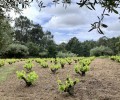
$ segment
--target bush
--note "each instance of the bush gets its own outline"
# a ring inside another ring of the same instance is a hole
[[[72,63],[72,59],[70,58],[66,58],[66,60],[70,66]]]
[[[69,52],[64,52],[66,53],[60,52],[58,52],[57,55],[57,57],[61,58],[72,57],[77,57],[77,55],[73,53]]]
[[[6,49],[3,55],[5,57],[6,57],[13,58],[11,57],[20,58],[25,57],[29,54],[28,49],[26,46],[19,44],[10,44]]]
[[[54,74],[55,74],[57,70],[61,68],[61,65],[59,64],[54,64],[56,65],[51,65],[50,68],[53,73]]]
[[[111,56],[110,59],[115,61],[120,62],[120,56]]]
[[[62,68],[64,68],[65,64],[67,63],[65,59],[61,59],[60,62]]]
[[[48,68],[48,63],[44,61],[42,61],[40,65],[41,65],[42,68]]]
[[[113,51],[108,47],[102,46],[98,47],[96,47],[90,50],[90,55],[93,56],[108,56],[113,55]]]
[[[31,72],[33,67],[34,66],[32,62],[30,61],[31,62],[26,62],[26,65],[25,63],[24,68],[28,71],[26,72]]]
[[[76,73],[81,74],[79,75],[85,76],[85,74],[88,70],[89,72],[89,66],[88,65],[80,64],[82,65],[78,64],[76,65],[75,65],[74,69]]]
[[[33,83],[38,79],[38,76],[34,71],[27,74],[26,73],[23,69],[22,71],[18,71],[16,72],[18,79],[23,79],[25,81],[26,85],[26,86],[30,86],[34,84]]]
[[[74,93],[74,87],[76,84],[77,83],[80,81],[78,79],[72,80],[71,78],[67,77],[65,83],[62,83],[61,80],[56,81],[58,82],[59,90],[59,91],[63,92],[67,92],[71,95],[75,94]]]
[[[43,58],[47,58],[48,56],[48,52],[46,51],[42,52],[40,52],[39,55],[39,57]]]
[[[4,60],[0,60],[0,67],[4,66],[5,62]]]
[[[12,64],[16,62],[16,60],[14,59],[9,59],[6,61],[10,64]]]

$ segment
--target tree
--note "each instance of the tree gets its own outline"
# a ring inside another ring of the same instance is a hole
[[[108,38],[104,36],[104,37],[99,38],[99,40],[98,41],[88,40],[87,40],[83,42],[78,41],[80,42],[76,45],[74,41],[73,42],[73,38],[72,37],[66,45],[66,50],[68,51],[72,51],[70,52],[76,51],[79,57],[80,56],[90,56],[90,50],[96,47],[102,47],[100,46],[105,47],[107,47],[112,50],[112,54],[115,55],[119,54],[120,50],[120,43],[119,45],[120,42],[119,41],[120,37],[118,37]],[[96,51],[97,55],[99,52],[100,51]],[[102,48],[99,48],[96,50],[100,49]],[[107,50],[106,48],[105,50]],[[102,49],[103,51],[103,48]]]
[[[98,47],[96,47],[90,50],[90,55],[93,56],[108,56],[113,55],[113,51],[108,47],[102,46]]]
[[[56,47],[56,45],[53,39],[53,36],[51,32],[49,31],[44,32],[42,27],[40,26],[42,25],[36,24],[35,24],[26,17],[24,16],[20,16],[20,17],[15,19],[15,27],[14,42],[17,43],[22,44],[27,46],[29,50],[29,56],[38,56],[44,53],[44,54],[46,53],[47,54],[49,48],[52,46]]]
[[[14,38],[15,36],[15,41],[24,42],[28,42],[29,36],[29,31],[32,26],[32,23],[28,18],[24,16],[20,16],[20,17],[15,19],[15,31]]]
[[[27,42],[29,43],[26,43],[27,48],[28,46],[29,55],[31,56],[35,56],[35,57],[39,56],[39,46],[36,44],[32,42]]]
[[[66,48],[67,50],[73,52],[71,53],[79,54],[79,49],[80,51],[79,44],[79,40],[75,37],[74,37],[70,39],[66,46]]]
[[[117,53],[120,54],[120,38],[119,36],[119,39],[118,43],[117,41],[115,45],[117,50]]]
[[[42,42],[41,42],[44,35],[43,29],[42,29],[41,25],[37,24],[33,24],[33,26],[31,30],[30,29],[29,37],[29,41],[30,41],[34,43],[40,45],[38,46],[42,45]]]
[[[8,21],[7,21],[3,18],[4,19],[0,19],[0,52],[4,51],[4,50],[12,41],[12,36],[13,30]]]
[[[119,42],[119,37],[112,37],[114,38],[109,38],[108,41],[107,46],[109,47],[113,50],[114,54],[117,54],[118,53],[117,49],[116,45],[117,47],[116,43]]]
[[[50,31],[46,31],[45,33],[44,31],[44,35],[41,41],[41,45],[42,44],[41,46],[44,48],[42,49],[49,49],[47,48],[51,45],[56,45],[53,39],[53,36],[51,32]]]
[[[56,58],[57,53],[56,48],[56,46],[54,45],[50,45],[48,48],[48,57],[51,57]]]
[[[104,36],[100,38],[99,39],[97,43],[99,43],[96,45],[101,46],[102,45],[103,46],[107,46],[108,44],[108,40],[107,42],[108,38],[105,36]]]
[[[57,51],[64,52],[68,51],[66,49],[66,43],[62,42],[64,43],[59,44],[57,47]]]
[[[90,56],[90,50],[96,46],[96,41],[90,40],[89,41],[87,40],[81,43],[81,51],[80,55],[83,56]]]

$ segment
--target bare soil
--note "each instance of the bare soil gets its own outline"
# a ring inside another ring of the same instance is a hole
[[[6,81],[1,84],[0,85],[0,100],[120,100],[120,63],[115,62],[108,59],[106,59],[96,58],[90,65],[91,67],[89,72],[87,72],[85,77],[81,77],[81,76],[75,73],[73,67],[74,67],[74,63],[71,65],[66,65],[64,69],[62,69],[58,70],[57,74],[53,75],[49,68],[42,68],[38,65],[40,64],[35,63],[35,67],[33,68],[37,73],[39,75],[39,79],[37,81],[34,85],[30,87],[26,87],[24,81],[22,80],[17,79],[16,74],[15,72],[9,75],[9,76]],[[74,79],[75,78],[79,78],[80,80],[80,82],[76,84],[74,91],[75,92],[74,96],[71,96],[66,93],[60,93],[58,90],[57,79],[65,80],[68,74]],[[15,64],[19,68],[16,70],[21,70],[24,63],[25,62],[19,62]]]

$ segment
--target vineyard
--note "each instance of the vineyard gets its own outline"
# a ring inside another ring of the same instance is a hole
[[[120,23],[119,25],[120,17],[120,10],[117,8],[120,8],[120,0],[51,0],[0,0],[0,100],[120,100]]]
[[[0,60],[0,96],[1,100],[54,100],[120,100],[120,57],[118,56],[112,56],[108,58],[83,57],[77,57],[59,58],[53,59],[55,58],[46,58],[40,59],[41,58],[20,59],[4,59]]]

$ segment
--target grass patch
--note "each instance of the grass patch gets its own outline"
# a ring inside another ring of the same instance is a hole
[[[11,67],[4,66],[0,68],[0,83],[6,80],[9,74],[13,72],[16,68],[15,66]]]

